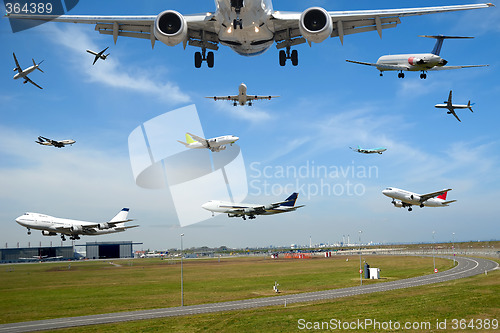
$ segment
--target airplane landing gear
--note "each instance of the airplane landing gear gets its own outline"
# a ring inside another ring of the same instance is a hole
[[[298,64],[298,51],[293,49],[290,53],[290,46],[286,46],[286,51],[284,50],[280,50],[279,55],[279,60],[280,66],[285,66],[286,64],[286,60],[289,59],[291,60],[293,66],[297,66]]]
[[[242,216],[243,220],[246,220],[246,216],[244,215]]]
[[[404,78],[405,76],[405,75],[402,70],[399,74],[398,72],[398,78]]]
[[[61,234],[61,239],[62,241],[66,241],[65,235],[63,234]]]
[[[194,58],[195,66],[196,68],[200,68],[202,64],[203,61],[206,61],[209,68],[213,68],[214,64],[214,53],[210,50],[207,54],[205,47],[204,49],[203,47],[202,52],[195,52]]]
[[[427,78],[427,74],[425,73],[421,73],[420,75],[420,79],[426,79]]]
[[[30,228],[27,228],[27,234],[30,235],[31,235],[31,231]]]
[[[253,215],[251,215],[250,214],[249,219],[254,219],[257,217]]]
[[[380,72],[379,76],[382,77],[383,77],[383,72]]]
[[[233,25],[235,29],[239,26],[241,30],[242,28],[243,30],[243,25],[242,20],[240,17],[241,10],[243,7],[243,0],[231,0],[231,7],[234,8],[237,15],[236,19],[233,20]]]
[[[236,106],[239,104],[237,102],[233,102],[233,106],[237,107]]]
[[[73,235],[69,238],[72,240],[77,240],[81,238],[77,235]]]
[[[420,204],[420,208],[423,208],[424,206],[424,204]]]
[[[412,207],[410,207],[409,206],[408,211],[412,211]]]
[[[248,102],[248,106],[252,106],[253,105],[252,102]]]

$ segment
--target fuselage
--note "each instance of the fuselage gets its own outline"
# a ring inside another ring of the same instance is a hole
[[[258,55],[266,51],[274,42],[274,28],[270,21],[273,10],[271,0],[245,0],[242,8],[239,14],[231,7],[231,0],[215,0],[216,10],[215,14],[217,21],[221,23],[218,35],[221,44],[228,46],[240,55],[249,56],[253,56]],[[236,27],[232,23],[239,18],[242,23],[242,28]]]
[[[238,103],[242,106],[246,104],[247,102],[247,86],[243,83],[241,83],[238,90]]]
[[[232,135],[225,135],[227,136],[222,136],[214,138],[208,139],[207,140],[209,146],[208,148],[217,148],[228,144],[233,144],[240,138]],[[196,141],[190,144],[186,147],[193,149],[199,149],[206,148],[208,147],[204,146],[201,142]]]
[[[234,209],[249,210],[249,211],[255,208],[262,207],[264,206],[257,204],[237,203],[227,202],[225,201],[211,200],[201,206],[203,208],[209,211],[216,213],[225,213],[232,214],[234,213]],[[271,215],[295,210],[293,206],[277,206],[279,207],[269,208],[264,211],[259,213],[258,215]]]
[[[383,65],[407,66],[407,70],[412,71],[422,71],[428,70],[436,66],[443,66],[448,62],[436,54],[429,53],[424,53],[420,54],[409,54],[389,55],[385,55],[381,57],[377,60],[377,69],[385,71],[394,70],[398,69],[389,69]]]
[[[410,205],[423,205],[427,207],[438,207],[447,206],[444,199],[436,198],[431,198],[422,202],[420,200],[420,196],[419,194],[400,189],[396,188],[388,188],[384,190],[383,189],[382,193],[387,196],[393,199],[399,200],[404,203]]]
[[[29,67],[26,69],[21,71],[14,75],[13,79],[16,80],[21,78],[25,79],[24,78],[38,68],[38,65],[34,65],[34,66]]]
[[[83,226],[94,225],[97,223],[91,222],[60,218],[38,213],[26,213],[16,218],[16,222],[26,228],[58,233],[62,232],[57,228],[66,228],[74,226]],[[90,235],[96,235],[112,233],[124,231],[126,229],[118,228],[100,229],[96,227],[94,228],[90,228],[66,233],[69,235],[73,234]]]
[[[372,154],[376,153],[381,154],[387,150],[388,149],[384,148],[380,147],[380,148],[367,149],[359,148],[357,150],[358,152],[366,154]]]

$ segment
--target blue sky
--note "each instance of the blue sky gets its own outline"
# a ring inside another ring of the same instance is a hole
[[[111,218],[123,207],[131,207],[130,218],[136,219],[141,228],[98,238],[84,237],[81,242],[97,240],[131,240],[144,243],[144,248],[165,249],[179,246],[179,234],[184,233],[185,246],[218,246],[243,247],[298,244],[319,243],[334,243],[363,229],[363,241],[384,242],[410,242],[431,241],[434,229],[437,241],[449,241],[454,231],[456,240],[499,239],[497,199],[500,195],[498,111],[500,51],[500,11],[491,9],[403,18],[397,28],[384,30],[382,39],[374,32],[345,36],[343,47],[336,37],[310,47],[305,44],[295,47],[299,52],[299,67],[279,67],[278,52],[274,46],[262,55],[249,58],[240,56],[222,45],[215,55],[215,68],[195,69],[193,63],[194,48],[170,47],[158,42],[152,51],[149,41],[121,38],[113,45],[112,37],[97,34],[93,25],[50,23],[13,35],[6,18],[0,20],[1,46],[0,111],[0,241],[2,245],[60,243],[59,238],[44,237],[37,231],[30,236],[13,220],[26,211],[91,221],[102,221]],[[251,222],[221,216],[184,228],[179,227],[169,190],[148,190],[136,186],[130,165],[127,142],[130,132],[145,122],[163,113],[195,103],[206,137],[230,134],[239,136],[249,184],[249,194],[245,202],[266,203],[284,200],[289,193],[280,193],[280,189],[300,190],[298,203],[307,205],[294,213],[259,217]],[[490,64],[488,68],[430,72],[426,81],[419,79],[418,73],[407,73],[405,79],[398,79],[396,72],[387,72],[380,78],[377,69],[346,63],[346,59],[374,62],[383,54],[430,52],[435,41],[417,36],[435,34],[475,36],[473,40],[449,40],[444,43],[441,54],[451,65]],[[81,1],[70,14],[136,15],[155,15],[166,9],[174,9],[184,14],[214,11],[213,1],[149,1],[145,2],[103,1],[99,2]],[[449,198],[459,200],[449,207],[417,209],[411,212],[393,207],[381,191],[389,185],[424,194],[450,186]],[[317,5],[332,10],[391,8],[459,4],[455,1],[428,2],[424,1],[375,3],[368,1],[282,1],[273,1],[275,10],[298,11]],[[249,93],[281,95],[277,100],[257,102],[251,107],[232,107],[230,103],[210,101],[203,96],[234,94],[241,81],[247,84]],[[28,67],[32,58],[43,63],[44,74],[38,72],[30,75],[44,90],[12,80],[12,52],[16,52],[22,67]],[[462,123],[433,106],[446,100],[451,88],[456,103],[475,102],[474,113],[459,110]],[[33,142],[39,134],[56,139],[73,138],[78,141],[74,146],[62,149],[39,146]],[[292,170],[312,170],[313,166],[348,171],[347,175],[320,177],[309,174],[293,177]],[[369,156],[354,153],[347,147],[359,144],[365,147],[388,147],[385,155]],[[91,66],[92,58],[84,49],[100,50],[107,46],[112,56]],[[338,193],[314,193],[314,185],[326,184]],[[357,186],[358,193],[347,194],[348,183]],[[359,174],[359,170],[372,170],[371,175]]]

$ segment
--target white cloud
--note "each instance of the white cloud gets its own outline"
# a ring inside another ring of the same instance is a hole
[[[259,108],[254,106],[239,106],[233,107],[232,102],[226,101],[213,102],[217,104],[215,110],[220,113],[226,116],[242,120],[248,121],[252,123],[259,123],[270,120],[274,117],[269,113]]]
[[[91,55],[85,52],[86,48],[96,51],[100,51],[100,47],[96,45],[89,33],[85,32],[82,27],[72,26],[66,26],[50,24],[43,27],[51,33],[50,41],[60,46],[64,47],[64,51],[70,51],[66,57],[76,70],[81,71],[87,81],[93,83],[99,83],[117,89],[124,89],[154,96],[164,102],[171,104],[186,103],[190,101],[190,97],[182,91],[176,83],[167,80],[164,75],[165,69],[151,68],[145,69],[141,68],[137,68],[122,64],[119,59],[119,54],[113,54],[113,49],[108,49],[107,53],[111,53],[110,57],[104,61],[98,60],[95,66],[90,65],[93,59]],[[88,30],[87,26],[83,27]]]

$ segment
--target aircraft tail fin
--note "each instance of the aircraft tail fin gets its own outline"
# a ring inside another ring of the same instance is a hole
[[[444,192],[444,193],[436,197],[443,200],[446,200],[447,194],[449,192]]]
[[[467,106],[470,111],[473,112],[472,108],[471,107],[473,104],[472,105],[469,99]]]
[[[196,142],[196,140],[194,140],[187,132],[186,135],[185,134],[187,144],[190,144]]]
[[[475,37],[457,36],[453,36],[435,35],[420,35],[419,37],[433,38],[437,40],[435,45],[431,53],[439,56],[442,46],[444,39],[468,39],[473,38]]]
[[[295,192],[287,198],[280,206],[294,207],[298,196],[298,193]]]
[[[112,218],[109,222],[126,221],[128,216],[129,210],[129,208],[123,208],[116,216]]]
[[[43,70],[42,70],[39,68],[40,64],[41,64],[45,61],[43,60],[39,63],[37,65],[35,61],[32,57],[33,65],[36,66],[36,70],[37,69],[43,73],[44,73]]]

